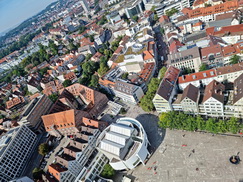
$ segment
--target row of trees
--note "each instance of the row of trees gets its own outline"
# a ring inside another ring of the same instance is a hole
[[[196,117],[186,114],[182,112],[171,111],[171,112],[162,113],[159,117],[159,126],[163,128],[178,129],[180,129],[190,131],[205,131],[213,133],[237,133],[243,128],[242,126],[237,119],[233,117],[226,121],[221,119],[210,118],[206,120],[204,119],[199,115]]]
[[[148,85],[148,90],[141,100],[140,101],[140,106],[144,111],[148,112],[154,110],[154,106],[152,101],[156,93],[159,86],[160,80],[161,79],[156,78],[152,78],[149,84]]]
[[[143,110],[147,112],[151,111],[155,109],[152,101],[158,89],[160,83],[164,76],[167,69],[165,68],[167,67],[162,67],[159,72],[159,78],[152,78],[149,84],[148,85],[148,90],[141,100],[140,101],[140,106]]]

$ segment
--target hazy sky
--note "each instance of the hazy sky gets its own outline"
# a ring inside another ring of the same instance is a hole
[[[55,0],[0,0],[0,33],[1,33],[19,24],[25,20],[36,14],[42,10],[51,3],[57,1]]]

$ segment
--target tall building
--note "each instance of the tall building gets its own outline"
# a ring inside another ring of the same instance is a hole
[[[120,118],[114,123],[109,126],[102,132],[97,141],[98,148],[109,160],[110,165],[116,170],[132,169],[136,167],[141,161],[142,165],[146,159],[150,154],[147,148],[149,143],[146,132],[140,122],[132,118]]]
[[[0,181],[3,182],[7,182],[21,176],[24,170],[27,166],[28,161],[32,153],[36,146],[37,142],[37,135],[32,131],[25,125],[22,125],[22,126],[9,130],[5,135],[0,138]]]
[[[90,8],[88,3],[87,0],[81,0],[81,4],[83,8],[86,13],[90,13]]]
[[[138,15],[144,11],[145,10],[145,6],[143,1],[141,0],[136,0],[138,1],[133,2],[135,1],[131,1],[126,5],[125,10],[125,12],[128,18],[132,18],[134,16]]]

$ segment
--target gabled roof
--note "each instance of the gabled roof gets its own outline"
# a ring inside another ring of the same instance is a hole
[[[222,103],[224,103],[224,96],[223,92],[225,91],[225,86],[222,84],[214,80],[210,82],[206,87],[204,93],[204,95],[202,103],[203,103],[208,100],[208,99],[212,97],[213,98],[217,100]]]
[[[188,98],[195,102],[197,102],[198,97],[199,93],[199,88],[198,88],[191,84],[189,84],[183,91],[182,98],[181,96],[181,101],[185,98],[187,97]]]
[[[163,79],[161,83],[160,84],[158,91],[157,89],[157,94],[164,98],[164,99],[168,101],[171,95],[173,88],[174,90],[174,85],[175,85],[179,75],[180,71],[180,70],[172,66],[170,66],[167,70]]]
[[[234,85],[234,91],[233,100],[233,104],[234,104],[238,101],[243,98],[243,72],[236,80],[235,78]]]

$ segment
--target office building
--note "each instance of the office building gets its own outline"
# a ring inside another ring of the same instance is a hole
[[[22,125],[22,126],[14,128],[10,130],[4,135],[0,138],[0,181],[3,182],[7,182],[16,178],[20,177],[27,166],[30,157],[37,144],[37,135],[32,131],[25,125]]]

